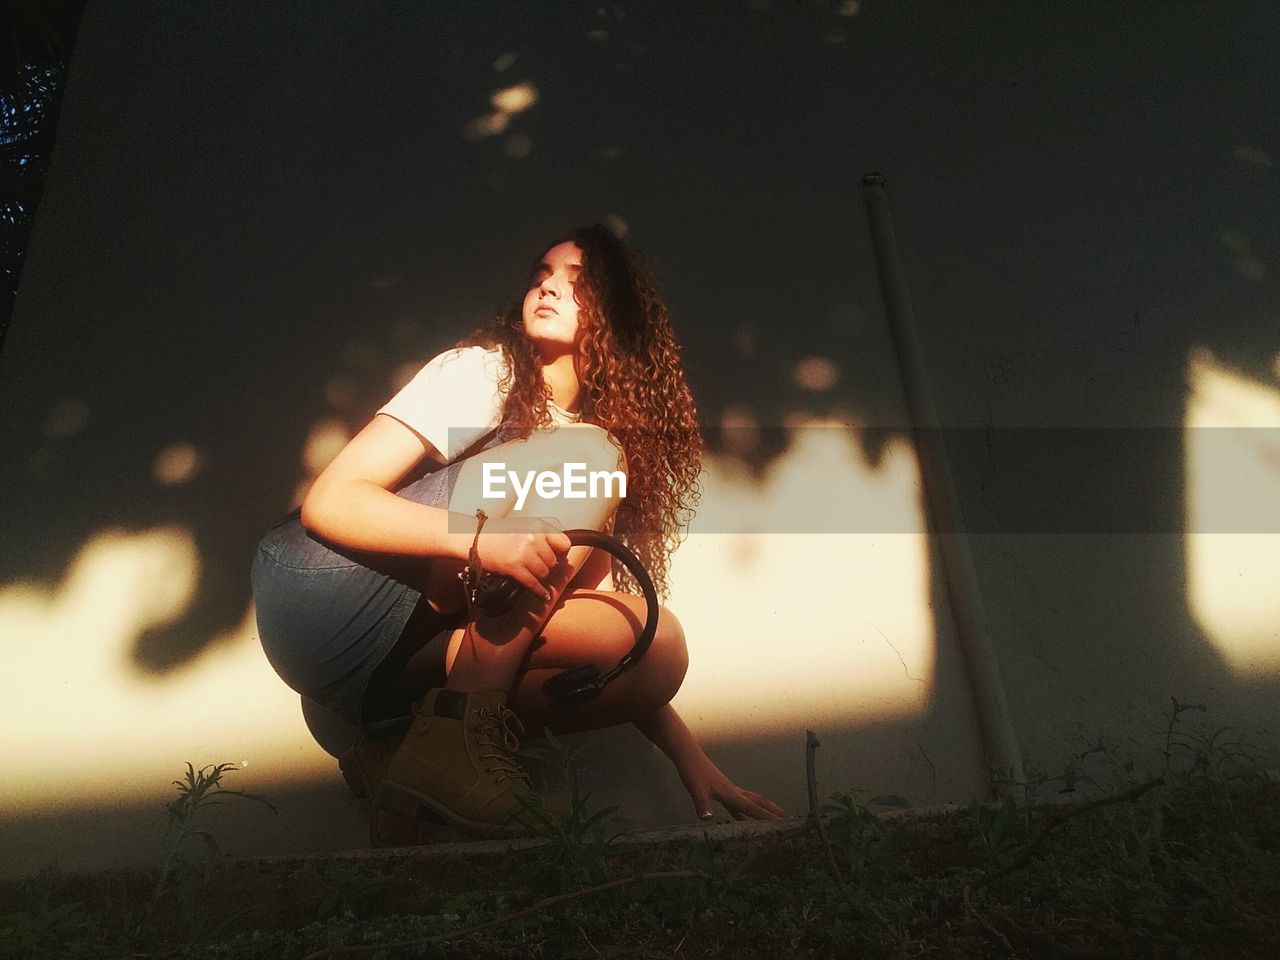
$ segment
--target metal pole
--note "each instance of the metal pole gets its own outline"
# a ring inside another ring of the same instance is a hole
[[[934,518],[948,591],[969,676],[989,775],[1024,781],[1020,751],[1009,712],[999,667],[991,642],[976,571],[946,450],[941,438],[936,405],[930,387],[882,177],[874,173],[863,177],[864,197],[890,331],[907,400],[913,438],[921,466],[930,515]],[[993,783],[997,795],[1009,792],[1007,784]]]

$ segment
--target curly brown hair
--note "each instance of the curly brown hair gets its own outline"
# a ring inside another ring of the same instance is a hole
[[[582,250],[582,269],[573,291],[583,332],[577,359],[583,421],[599,425],[619,442],[627,461],[627,495],[617,509],[613,532],[645,565],[661,598],[669,595],[668,573],[670,553],[679,543],[702,493],[698,481],[704,444],[697,415],[680,358],[681,348],[672,331],[667,308],[649,268],[639,253],[600,224],[590,229],[580,228],[546,248],[571,240]],[[492,321],[455,345],[501,348],[505,362],[499,389],[506,393],[502,427],[512,439],[528,437],[535,428],[552,423],[546,403],[550,396],[533,343],[524,334],[519,302],[498,313]],[[613,568],[615,589],[638,594],[640,590],[631,574],[615,558]]]

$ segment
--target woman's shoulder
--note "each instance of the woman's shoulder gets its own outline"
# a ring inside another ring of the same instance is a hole
[[[499,347],[468,345],[449,348],[435,355],[423,365],[413,377],[413,381],[456,385],[483,382],[494,386],[503,379],[505,364],[503,352]]]
[[[481,345],[465,345],[452,347],[437,354],[428,361],[426,366],[440,368],[450,365],[459,364],[476,368],[497,368],[503,363],[503,352],[499,346],[488,347]]]
[[[504,399],[501,388],[501,351],[480,346],[462,346],[448,349],[431,358],[400,390],[377,411],[402,422],[430,441],[446,462],[450,462],[477,437],[487,432],[500,422]]]

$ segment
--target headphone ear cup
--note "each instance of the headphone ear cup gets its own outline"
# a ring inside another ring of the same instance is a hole
[[[559,700],[581,687],[590,683],[599,678],[600,672],[594,664],[582,664],[562,672],[548,679],[542,686],[542,692],[552,700]]]
[[[516,602],[525,588],[515,579],[497,574],[490,573],[483,576],[477,585],[475,603],[488,617],[497,617],[511,608]]]
[[[555,699],[553,703],[557,709],[571,709],[584,704],[594,699],[602,692],[600,688],[593,686],[587,686]]]

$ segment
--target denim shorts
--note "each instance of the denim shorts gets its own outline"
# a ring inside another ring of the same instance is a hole
[[[419,602],[430,560],[358,553],[326,543],[304,529],[297,509],[270,527],[259,542],[252,565],[251,578],[260,641],[271,666],[292,689],[357,727],[376,726],[363,708],[371,677],[394,647]],[[397,495],[419,503],[446,509],[463,462],[461,458],[396,491]],[[435,639],[443,682],[443,643],[453,626],[443,624]]]

